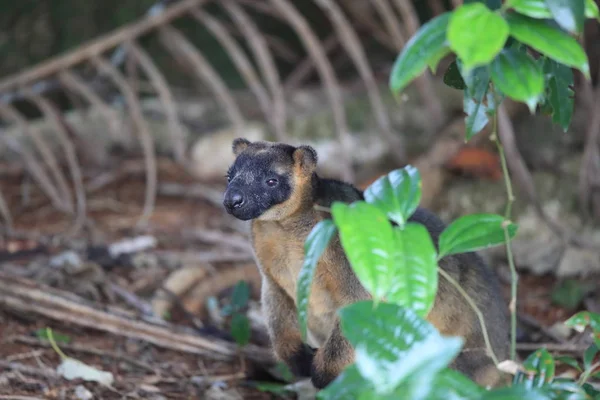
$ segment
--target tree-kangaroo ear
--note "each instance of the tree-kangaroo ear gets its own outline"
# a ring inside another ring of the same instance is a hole
[[[296,148],[293,154],[294,164],[299,167],[303,172],[307,174],[311,174],[315,170],[317,165],[318,159],[317,152],[310,146],[304,145]]]
[[[237,138],[233,140],[232,145],[232,149],[235,156],[239,155],[242,151],[246,149],[251,143],[250,141],[244,138]]]

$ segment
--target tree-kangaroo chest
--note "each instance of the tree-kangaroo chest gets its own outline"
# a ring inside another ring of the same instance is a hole
[[[252,242],[258,266],[264,278],[268,279],[283,290],[297,306],[297,287],[298,277],[304,261],[304,243],[312,227],[308,226],[290,231],[275,223],[261,222],[256,221],[252,226]],[[335,312],[338,305],[334,300],[335,294],[331,292],[330,281],[326,276],[328,272],[324,265],[324,260],[329,258],[329,249],[322,254],[311,288],[308,315],[308,324],[309,330],[317,344],[325,340],[333,325]]]
[[[265,275],[281,288],[295,301],[296,299],[296,287],[299,273],[303,264],[304,256],[304,241],[309,232],[297,232],[300,230],[294,230],[292,234],[284,228],[275,223],[264,223],[258,222],[252,225],[252,232],[253,246],[260,270]]]

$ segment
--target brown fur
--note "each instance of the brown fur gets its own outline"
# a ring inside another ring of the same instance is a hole
[[[336,234],[318,262],[311,290],[308,314],[309,344],[317,348],[316,352],[302,343],[296,316],[296,292],[297,278],[303,263],[305,240],[315,224],[330,216],[314,209],[315,203],[327,207],[336,199],[350,203],[363,197],[338,182],[321,180],[314,172],[316,167],[316,154],[303,146],[296,149],[289,163],[278,162],[277,168],[287,168],[291,173],[290,179],[292,187],[291,195],[284,201],[272,207],[251,222],[251,238],[256,258],[263,280],[261,296],[269,333],[277,357],[287,363],[295,373],[305,375],[309,369],[314,385],[319,388],[326,386],[354,359],[353,349],[341,333],[336,312],[339,308],[357,301],[369,299],[370,295],[362,286],[351,269]],[[440,275],[438,293],[434,306],[427,318],[443,335],[461,336],[466,340],[463,351],[450,365],[483,385],[493,386],[500,382],[501,375],[487,355],[479,323],[472,309],[456,290]],[[440,266],[452,276],[478,305],[485,315],[491,342],[499,361],[506,359],[508,354],[508,331],[504,306],[499,295],[496,281],[478,256],[471,253],[446,257],[440,261]],[[411,220],[424,224],[432,235],[435,245],[444,226],[431,214],[419,208]],[[250,143],[239,141],[233,145],[236,156],[245,151],[253,153],[271,151],[267,142]],[[325,185],[320,197],[315,198],[315,185]]]

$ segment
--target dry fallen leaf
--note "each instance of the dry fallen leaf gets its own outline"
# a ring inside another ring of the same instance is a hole
[[[66,356],[57,368],[57,372],[66,379],[71,380],[80,378],[89,381],[94,381],[107,386],[111,386],[114,380],[114,377],[112,373],[99,370],[80,361]]]

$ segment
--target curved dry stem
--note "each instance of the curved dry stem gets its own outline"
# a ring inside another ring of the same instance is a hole
[[[11,213],[7,203],[5,200],[4,195],[3,197],[1,186],[0,188],[0,213],[4,219],[6,228],[5,229],[6,232],[9,236],[12,232],[13,228],[13,221]]]
[[[380,22],[375,19],[371,12],[371,6],[365,3],[348,1],[350,2],[341,2],[340,6],[345,7],[351,16],[354,24],[354,26],[361,26],[365,29],[368,30],[375,40],[388,49],[396,51],[397,47],[394,42],[393,38],[380,26]]]
[[[358,37],[352,28],[339,6],[333,0],[315,0],[316,3],[324,9],[329,16],[338,32],[341,42],[352,59],[364,81],[369,99],[379,125],[388,143],[395,150],[391,152],[398,161],[402,163],[404,156],[403,147],[399,136],[394,136],[392,132],[389,118],[382,100],[372,71],[367,61],[367,57]]]
[[[393,0],[396,7],[402,18],[402,20],[406,26],[406,30],[409,36],[413,36],[419,29],[420,25],[418,18],[412,3],[410,1],[398,0]]]
[[[228,32],[216,18],[214,18],[200,9],[194,9],[190,13],[212,33],[227,52],[242,76],[257,99],[265,117],[272,125],[280,141],[283,141],[284,133],[280,129],[281,127],[277,125],[275,114],[270,112],[272,107],[271,101],[265,88],[262,84],[253,66],[244,52]]]
[[[99,72],[108,75],[119,88],[124,97],[129,108],[144,152],[147,179],[146,186],[145,200],[142,215],[138,221],[139,225],[147,223],[153,210],[155,202],[157,189],[157,165],[154,147],[154,143],[148,127],[143,117],[141,107],[135,94],[123,76],[116,68],[101,57],[93,57],[92,61]]]
[[[113,139],[118,140],[120,135],[120,134],[117,124],[116,112],[109,107],[92,89],[87,86],[85,82],[74,73],[67,69],[65,69],[58,74],[58,78],[62,85],[71,91],[80,94],[91,106],[96,107],[103,116],[106,122]]]
[[[169,132],[173,141],[173,148],[176,161],[183,163],[185,160],[185,133],[178,116],[173,96],[170,89],[167,81],[161,72],[144,49],[137,45],[134,40],[127,43],[126,48],[139,64],[149,78],[151,82],[158,94],[165,110],[167,122],[169,127]]]
[[[51,179],[42,166],[37,161],[34,155],[28,150],[26,146],[21,146],[16,139],[5,136],[0,136],[0,138],[3,138],[8,148],[21,156],[27,170],[43,191],[48,197],[54,207],[60,211],[69,214],[73,213],[72,204],[70,208],[59,194]]]
[[[262,33],[241,7],[232,0],[222,0],[221,5],[228,13],[234,22],[244,34],[247,41],[271,93],[273,108],[273,116],[275,128],[275,132],[279,141],[287,141],[286,128],[286,103],[280,77],[272,55],[269,50],[265,39]]]
[[[388,0],[373,0],[372,4],[382,20],[391,38],[392,38],[397,51],[400,51],[405,44],[406,43],[406,39],[403,34],[400,27],[402,25],[396,15],[393,9],[388,2]]]
[[[210,64],[183,34],[176,29],[170,26],[164,26],[159,31],[159,38],[162,45],[177,58],[190,64],[198,79],[205,83],[214,93],[217,100],[225,110],[235,129],[241,133],[245,124],[245,119],[223,80]]]
[[[36,128],[32,126],[10,105],[0,103],[0,115],[5,119],[10,119],[14,121],[24,134],[28,135],[31,139],[42,159],[48,167],[56,182],[58,190],[56,193],[61,200],[58,202],[61,204],[60,209],[64,210],[68,213],[74,213],[74,207],[69,187],[66,178],[61,170],[57,159],[52,150],[45,141],[42,135]],[[52,186],[50,179],[49,182],[50,186]],[[43,170],[40,165],[41,171]]]
[[[313,70],[315,66],[313,60],[309,55],[296,65],[295,69],[287,76],[283,85],[285,92],[290,93],[294,92],[310,74]],[[339,39],[334,33],[323,40],[322,44],[325,54],[328,55],[339,45]]]
[[[351,162],[350,153],[352,155],[350,138],[347,126],[344,105],[342,101],[341,92],[336,76],[331,65],[325,56],[318,39],[303,16],[286,0],[269,0],[283,15],[290,23],[313,58],[320,76],[324,83],[333,109],[334,120],[342,147],[344,148],[342,161],[343,165],[343,179],[349,182],[354,182],[354,173]]]
[[[463,297],[468,303],[477,316],[479,321],[482,332],[486,346],[490,356],[497,368],[499,361],[494,351],[489,338],[488,332],[483,314],[477,305],[473,300],[460,285],[457,281],[449,275],[446,271],[439,267],[438,270],[439,274],[447,280]]]
[[[85,192],[83,184],[83,177],[76,154],[75,148],[63,123],[60,116],[53,105],[46,99],[31,92],[25,92],[26,98],[32,101],[40,110],[44,116],[53,126],[59,141],[65,153],[70,170],[77,201],[76,218],[73,232],[78,232],[84,224],[86,216],[86,203]]]
[[[425,105],[428,109],[431,119],[431,127],[437,130],[444,118],[443,107],[433,88],[430,71],[427,68],[424,73],[414,81]],[[411,2],[402,0],[394,0],[400,14],[405,25],[409,38],[416,34],[419,28],[419,23],[417,15]]]
[[[134,39],[172,21],[192,9],[208,1],[206,0],[183,0],[174,4],[158,15],[149,15],[138,21],[126,25],[108,34],[104,35],[65,54],[51,59],[23,72],[8,77],[0,81],[0,92],[5,92],[14,88],[23,87],[28,84],[51,75],[97,56],[114,47],[119,45],[128,40]]]

